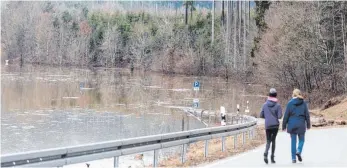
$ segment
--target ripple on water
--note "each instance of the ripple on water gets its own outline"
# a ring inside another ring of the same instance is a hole
[[[49,116],[49,114],[41,113],[33,113],[33,115],[44,116]]]
[[[22,129],[26,129],[27,130],[35,128],[34,126],[22,126]]]

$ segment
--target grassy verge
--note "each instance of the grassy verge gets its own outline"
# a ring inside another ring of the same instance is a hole
[[[242,134],[237,136],[236,148],[234,150],[234,136],[227,137],[225,143],[226,149],[223,153],[221,150],[222,143],[221,139],[214,139],[209,141],[208,150],[208,156],[204,158],[204,143],[203,141],[191,144],[187,150],[186,157],[186,161],[183,165],[181,162],[181,155],[179,154],[168,158],[159,162],[159,167],[180,167],[195,166],[225,158],[231,156],[250,150],[254,149],[259,146],[265,143],[265,132],[263,126],[259,126],[255,131],[256,135],[251,141],[247,133],[245,135],[245,144],[242,145]]]

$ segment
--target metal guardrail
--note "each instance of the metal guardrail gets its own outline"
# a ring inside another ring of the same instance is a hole
[[[154,155],[153,164],[155,168],[157,165],[158,150],[160,149],[183,145],[182,158],[181,162],[185,162],[186,144],[192,143],[200,141],[205,141],[205,158],[208,154],[208,140],[219,138],[222,138],[222,150],[225,151],[225,137],[236,135],[243,134],[243,144],[245,141],[245,133],[249,132],[250,139],[254,134],[254,128],[257,122],[255,118],[248,116],[243,116],[245,123],[216,127],[191,130],[187,131],[148,136],[127,139],[89,144],[69,147],[48,149],[46,150],[34,151],[5,155],[1,156],[1,167],[14,167],[18,166],[23,167],[60,167],[66,165],[86,162],[96,160],[114,157],[114,167],[118,167],[119,156],[134,154],[154,150]]]

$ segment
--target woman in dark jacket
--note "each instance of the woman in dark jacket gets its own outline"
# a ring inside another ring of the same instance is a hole
[[[306,104],[303,99],[303,98],[299,89],[294,89],[293,94],[293,98],[288,102],[284,116],[283,121],[283,130],[287,129],[287,131],[291,136],[291,146],[292,162],[296,164],[296,156],[301,163],[302,159],[301,155],[305,139],[305,135],[306,129],[310,129],[310,117],[307,105]],[[298,136],[299,140],[298,148],[296,150],[296,144],[297,138]]]
[[[261,110],[260,117],[265,119],[266,139],[267,141],[264,154],[264,161],[267,165],[268,163],[268,153],[270,146],[270,144],[272,144],[271,151],[271,163],[275,163],[274,159],[276,138],[279,128],[280,123],[279,121],[282,117],[282,110],[280,105],[278,102],[276,89],[272,88],[271,87],[269,94],[269,96],[267,100],[263,105]]]

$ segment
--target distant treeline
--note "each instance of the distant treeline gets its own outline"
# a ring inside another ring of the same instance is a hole
[[[207,2],[190,1],[182,2],[131,2],[126,2],[7,2],[2,5],[2,30],[3,58],[14,59],[22,63],[29,63],[57,65],[93,66],[116,67],[160,71],[166,73],[179,73],[201,75],[214,75],[218,74],[227,77],[237,72],[248,70],[249,64],[249,57],[255,33],[255,23],[251,11],[250,2],[233,2],[229,1]]]

